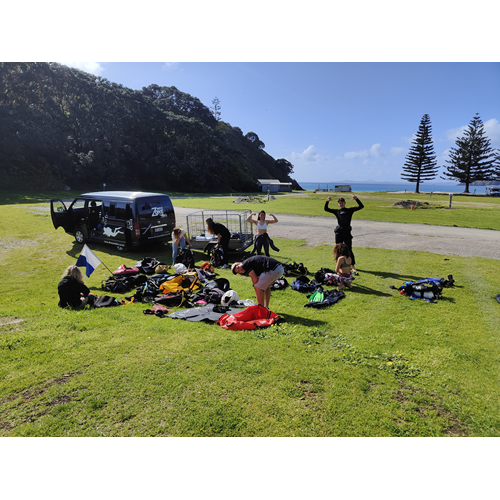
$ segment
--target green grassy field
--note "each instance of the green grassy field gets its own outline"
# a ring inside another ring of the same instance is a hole
[[[451,209],[449,209],[449,195],[407,194],[378,192],[379,193],[343,193],[347,206],[357,206],[351,195],[356,194],[364,204],[365,208],[354,215],[354,219],[373,220],[387,222],[412,223],[500,230],[500,198],[488,197],[454,195]],[[235,203],[236,196],[224,198],[209,198],[202,201],[204,208],[230,210],[248,208],[254,211],[263,209],[268,212],[280,214],[293,214],[309,216],[329,216],[324,210],[324,205],[328,194],[323,193],[317,194],[309,193],[299,197],[283,196],[276,196],[274,200],[267,201],[267,196],[261,196],[262,203]],[[420,208],[413,210],[390,206],[396,202],[408,199],[428,204],[428,208]],[[201,200],[197,198],[175,200],[177,206],[199,208]],[[330,193],[332,200],[329,208],[339,208],[336,201],[339,193]]]
[[[270,307],[286,321],[275,327],[252,331],[227,331],[214,324],[196,323],[144,315],[145,304],[132,304],[109,309],[72,311],[58,309],[57,284],[65,267],[75,263],[81,249],[68,234],[53,229],[44,195],[4,196],[0,204],[0,436],[498,436],[500,432],[499,340],[500,306],[493,297],[499,293],[500,260],[443,256],[420,252],[356,248],[360,274],[343,300],[323,310],[305,308],[306,296],[290,289],[273,292]],[[410,300],[389,288],[412,278],[454,276],[457,286],[444,290],[443,299],[436,304]],[[273,255],[284,262],[303,262],[313,275],[318,268],[332,265],[331,247],[303,247],[304,241],[276,240],[282,252]],[[94,252],[112,270],[150,255],[170,264],[170,247],[161,246],[121,253],[107,246],[91,245]],[[432,211],[387,208],[394,194],[359,194],[365,205],[364,219],[380,204],[380,214],[392,212],[408,218]],[[464,218],[481,224],[490,212],[498,214],[498,199],[460,199],[466,205]],[[302,197],[299,212],[286,197],[265,204],[266,210],[281,213],[302,213],[322,205],[320,194]],[[241,298],[255,298],[249,279],[220,269],[217,275],[228,278]],[[86,282],[93,293],[104,294],[99,285],[109,274],[101,264]],[[217,209],[229,201],[221,199],[215,208],[205,199],[202,206]],[[196,253],[198,265],[207,259],[202,253]],[[431,210],[437,214],[460,212],[449,210]]]

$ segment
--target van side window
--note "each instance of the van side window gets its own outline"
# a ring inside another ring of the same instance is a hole
[[[110,204],[110,203],[106,201],[103,203],[103,207],[104,217],[107,218],[111,217],[114,218],[115,210],[115,204]]]
[[[104,202],[104,216],[107,218],[125,220],[126,218],[126,203],[114,203]]]
[[[118,203],[116,204],[115,213],[115,217],[116,219],[125,220],[126,218],[126,204],[122,203]]]
[[[76,199],[73,204],[72,207],[73,210],[85,209],[85,200],[83,199]]]

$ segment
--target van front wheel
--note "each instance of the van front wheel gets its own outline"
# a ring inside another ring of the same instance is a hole
[[[81,244],[85,243],[85,236],[81,228],[79,226],[75,231],[74,235],[77,243]]]

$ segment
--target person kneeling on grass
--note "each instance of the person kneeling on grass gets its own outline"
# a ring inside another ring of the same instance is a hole
[[[256,295],[257,303],[264,307],[269,308],[271,292],[271,287],[274,282],[284,274],[284,266],[276,260],[270,257],[260,255],[251,257],[242,262],[235,263],[231,267],[233,274],[244,274],[250,277],[252,281]]]
[[[336,265],[335,272],[336,272],[335,279],[338,285],[338,289],[341,290],[347,285],[349,288],[353,288],[351,283],[353,279],[352,274],[352,262],[351,251],[345,243],[337,243],[333,250],[333,254],[336,261]]]
[[[67,267],[58,286],[59,301],[58,306],[62,308],[69,307],[76,309],[84,309],[87,304],[92,305],[96,296],[90,293],[90,291],[84,283],[84,278],[79,268],[72,264],[71,266]]]

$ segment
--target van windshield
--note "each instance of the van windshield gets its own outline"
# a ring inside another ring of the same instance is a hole
[[[172,210],[172,204],[168,196],[158,196],[156,197],[149,197],[141,198],[137,200],[137,204],[138,210],[140,215],[150,214],[154,217],[160,217],[167,216],[168,212]]]

